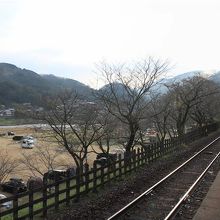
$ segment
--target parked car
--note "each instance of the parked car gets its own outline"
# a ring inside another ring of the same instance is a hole
[[[13,203],[11,202],[13,201],[8,201],[6,202],[5,202],[1,204],[0,203],[0,207],[6,208],[7,209],[12,208]],[[8,198],[4,195],[2,194],[0,194],[0,195],[0,200]]]
[[[23,139],[23,141],[28,141],[29,143],[33,143],[34,144],[35,143],[35,139],[31,136],[24,136]]]
[[[8,136],[12,136],[16,134],[15,133],[11,131],[8,131]]]
[[[115,153],[99,153],[98,155],[97,153],[96,159],[105,158],[109,161],[112,162],[113,162],[117,160],[117,154]]]
[[[51,183],[62,180],[63,179],[67,178],[67,172],[66,170],[62,170],[56,169],[54,170],[49,170],[48,172],[44,173],[43,179],[44,183]]]
[[[31,149],[34,147],[34,143],[31,141],[24,139],[21,144],[22,148]]]
[[[103,166],[107,165],[108,161],[106,157],[101,157],[101,158],[94,160],[94,164],[98,165]]]
[[[17,135],[13,137],[13,140],[18,141],[22,140],[23,138],[23,136],[19,135]]]
[[[4,192],[5,191],[11,193],[17,193],[24,192],[28,189],[27,188],[23,180],[19,178],[10,178],[10,180],[2,184],[1,185],[1,186]]]
[[[27,186],[28,190],[32,190],[42,188],[43,186],[43,179],[39,177],[33,177],[33,176],[29,178],[27,182]]]
[[[5,133],[0,133],[0,137],[5,136],[7,134]]]
[[[76,167],[70,167],[68,168],[67,168],[66,172],[68,177],[72,177],[76,175]]]
[[[121,155],[121,159],[123,159],[124,158],[125,150],[126,149],[122,148],[118,147],[120,148],[113,148],[110,153],[113,154],[117,154],[117,159],[119,155]]]

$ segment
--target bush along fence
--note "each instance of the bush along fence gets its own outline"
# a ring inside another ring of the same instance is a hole
[[[98,188],[104,186],[106,183],[118,178],[118,179],[138,168],[143,165],[149,164],[161,157],[176,150],[182,144],[187,144],[218,129],[218,123],[215,124],[211,124],[200,129],[195,130],[186,134],[183,136],[165,140],[164,144],[155,143],[147,146],[146,148],[139,148],[135,150],[130,154],[130,158],[125,160],[124,155],[118,155],[118,159],[110,164],[106,164],[105,166],[99,166],[95,164],[91,169],[87,164],[84,168],[83,172],[76,171],[75,176],[64,179],[55,183],[46,185],[42,188],[37,189],[17,194],[11,197],[0,200],[0,220],[32,219],[37,215],[42,216],[44,219],[47,215],[49,210],[59,210],[60,207],[64,205],[70,205],[70,202],[77,202],[81,196],[90,192],[96,192]],[[2,207],[5,202],[12,202],[12,207],[8,209]]]

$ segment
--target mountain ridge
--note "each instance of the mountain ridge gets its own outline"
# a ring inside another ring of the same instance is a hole
[[[155,90],[157,90],[161,93],[166,93],[168,90],[166,86],[163,84],[167,84],[168,85],[175,82],[180,82],[182,80],[196,76],[200,76],[215,82],[218,84],[220,84],[220,71],[218,70],[204,71],[200,70],[198,71],[192,71],[184,73],[171,77],[162,79],[159,85],[157,86],[156,86]]]
[[[57,76],[49,74],[42,75],[30,70],[23,68],[23,69],[9,63],[0,63],[0,105],[4,105],[9,106],[13,104],[16,104],[28,102],[32,103],[34,105],[38,105],[40,106],[44,97],[53,97],[63,89],[76,90],[80,98],[84,100],[93,101],[94,99],[93,95],[92,95],[95,90],[84,84],[76,80]],[[213,70],[211,71],[194,71],[188,72],[171,77],[162,79],[162,83],[168,84],[174,82],[180,81],[187,78],[192,77],[196,75],[200,75],[220,84],[220,71]],[[162,85],[155,86],[155,90],[164,94],[167,90],[166,86]],[[104,89],[108,89],[108,85],[104,85],[104,86],[98,90],[100,91]],[[120,92],[120,85],[118,89]]]
[[[13,103],[20,103],[29,102],[35,105],[40,105],[43,97],[47,96],[51,97],[63,89],[76,90],[79,95],[82,99],[86,99],[91,100],[91,95],[93,89],[75,80],[59,77],[52,75],[41,75],[33,71],[25,69],[22,69],[12,64],[6,63],[0,63],[0,105],[5,105],[7,106]]]

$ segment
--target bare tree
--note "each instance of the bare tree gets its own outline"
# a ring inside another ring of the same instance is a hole
[[[210,81],[200,76],[195,76],[195,77],[182,80],[181,82],[177,82],[167,86],[169,90],[168,94],[166,95],[173,101],[172,108],[173,108],[171,116],[174,121],[175,122],[177,131],[180,136],[184,134],[184,131],[186,123],[190,116],[190,111],[191,111],[193,107],[197,106],[212,95],[216,93],[216,87],[208,87],[211,89],[206,89],[207,87],[210,83]]]
[[[46,111],[42,114],[38,115],[39,119],[48,124],[52,131],[52,134],[59,146],[62,147],[70,154],[78,168],[82,168],[87,159],[87,155],[89,152],[89,147],[100,138],[101,132],[103,125],[99,123],[97,119],[99,115],[99,110],[96,105],[92,103],[88,103],[84,101],[80,101],[75,93],[73,92],[64,91],[64,92],[60,94],[53,100],[47,100],[47,107]]]
[[[95,148],[93,146],[93,151],[97,154],[101,152],[107,154],[109,154],[112,149],[113,151],[113,146],[120,145],[123,143],[123,137],[121,136],[123,132],[122,131],[121,126],[121,122],[117,120],[111,115],[108,111],[102,110],[102,113],[99,115],[103,115],[100,117],[99,123],[103,125],[103,127],[100,131],[99,139],[97,139],[96,144],[97,144]]]
[[[139,122],[145,118],[145,109],[149,104],[150,99],[148,95],[153,87],[158,81],[159,77],[166,72],[168,68],[168,62],[163,62],[149,58],[149,59],[139,62],[132,66],[124,65],[119,66],[111,65],[104,63],[100,65],[98,70],[103,76],[107,84],[98,94],[99,99],[101,100],[107,110],[111,114],[121,122],[127,130],[127,138],[125,148],[127,152],[130,152],[136,142],[135,140],[139,129]]]
[[[18,169],[18,165],[19,165],[18,161],[13,158],[9,155],[7,151],[0,151],[0,183],[4,182],[8,177],[11,174],[15,174]]]
[[[32,153],[28,152],[22,152],[22,157],[20,160],[21,165],[23,165],[22,168],[23,171],[29,171],[32,176],[36,177],[40,176],[43,177],[44,173],[48,171],[48,170],[52,170],[58,167],[59,166],[61,166],[66,165],[57,161],[57,159],[60,154],[59,152],[55,150],[55,146],[35,146],[34,150]]]
[[[171,131],[172,129],[173,131],[173,125],[171,120],[170,120],[172,112],[172,108],[171,106],[172,104],[169,98],[165,95],[160,95],[158,94],[151,97],[152,101],[151,102],[150,111],[149,113],[151,117],[151,120],[155,127],[158,133],[157,132],[157,137],[160,143],[164,143],[164,141],[167,135],[169,135],[169,137],[172,137],[173,135]]]
[[[203,89],[208,95],[210,92],[210,95],[206,98],[201,99],[200,102],[198,102],[195,106],[194,105],[190,111],[190,117],[195,123],[196,121],[197,126],[201,128],[203,125],[207,125],[209,122],[213,122],[215,117],[219,114],[220,105],[219,98],[220,93],[219,86],[215,83],[212,81],[208,81]]]

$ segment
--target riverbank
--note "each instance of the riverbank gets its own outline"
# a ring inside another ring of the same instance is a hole
[[[11,126],[20,125],[33,124],[37,124],[38,122],[36,120],[24,118],[8,118],[0,117],[0,126]]]

